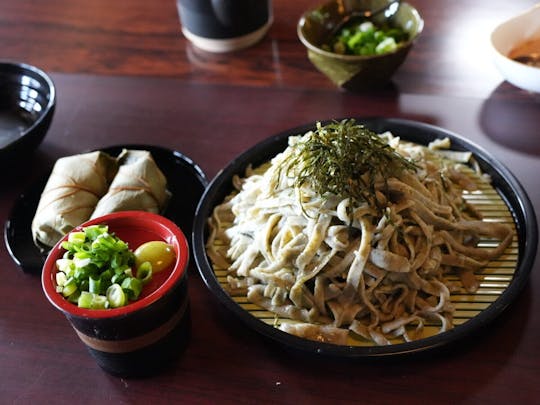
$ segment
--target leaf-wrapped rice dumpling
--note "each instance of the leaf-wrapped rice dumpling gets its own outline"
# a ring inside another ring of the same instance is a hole
[[[61,158],[57,161],[42,193],[32,224],[32,231],[34,242],[39,246],[51,247],[67,233],[80,224],[89,219],[99,200],[107,191],[111,182],[115,175],[118,167],[117,160],[105,153],[98,151]]]
[[[94,218],[113,212],[131,210],[136,210],[147,211],[155,213],[162,213],[170,197],[170,192],[166,189],[167,183],[166,178],[155,162],[150,152],[142,150],[125,150],[118,156],[119,166],[119,170],[112,182],[107,193],[99,201],[91,217]]]

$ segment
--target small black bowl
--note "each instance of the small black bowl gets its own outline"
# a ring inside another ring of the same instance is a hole
[[[33,66],[22,63],[0,61],[0,165],[14,162],[22,155],[34,150],[41,142],[45,136],[49,127],[54,113],[56,102],[56,92],[54,84],[50,77],[43,71]]]

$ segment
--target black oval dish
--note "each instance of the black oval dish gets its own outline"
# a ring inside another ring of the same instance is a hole
[[[478,331],[496,318],[515,299],[525,286],[535,258],[538,238],[537,224],[534,210],[526,193],[518,181],[511,172],[487,152],[478,146],[451,132],[434,126],[409,120],[376,118],[360,119],[356,120],[378,133],[388,130],[406,140],[422,144],[426,144],[433,140],[448,137],[452,143],[452,150],[471,151],[483,171],[491,176],[493,186],[502,197],[508,206],[514,219],[519,243],[517,266],[511,283],[492,304],[465,323],[443,333],[411,342],[395,344],[387,346],[343,346],[306,340],[286,333],[258,319],[246,311],[230,297],[219,284],[205,250],[205,244],[207,237],[207,218],[211,215],[213,208],[223,200],[232,190],[231,180],[234,174],[243,176],[248,163],[255,166],[266,162],[286,148],[288,136],[302,134],[316,127],[314,123],[288,130],[269,138],[254,146],[229,163],[211,182],[207,188],[197,208],[193,234],[193,243],[194,257],[200,273],[208,287],[224,305],[250,327],[265,336],[288,347],[302,351],[325,355],[352,358],[370,358],[418,352],[443,346]]]
[[[187,236],[191,234],[194,215],[197,204],[208,182],[202,169],[192,160],[179,152],[162,147],[147,145],[118,145],[99,149],[116,157],[124,149],[137,149],[149,151],[168,180],[168,187],[172,194],[171,198],[163,215],[177,224]],[[33,242],[31,230],[31,224],[41,195],[51,171],[21,194],[15,202],[4,228],[4,237],[6,246],[10,255],[25,273],[40,273],[48,252],[42,252]]]

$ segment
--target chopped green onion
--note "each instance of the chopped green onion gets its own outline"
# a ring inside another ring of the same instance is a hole
[[[89,292],[93,293],[98,294],[101,292],[101,278],[99,278],[89,277]]]
[[[123,306],[126,304],[126,296],[122,288],[119,284],[113,284],[109,286],[106,292],[106,297],[111,307],[115,308]]]
[[[121,283],[125,277],[125,275],[123,272],[119,272],[119,273],[114,274],[111,279],[111,283],[115,284],[116,283]]]
[[[137,300],[142,290],[142,281],[136,278],[127,278],[125,279],[124,279],[121,285],[122,288],[127,295],[130,300]]]
[[[409,38],[409,34],[403,29],[398,27],[392,27],[387,24],[376,25],[369,21],[359,23],[352,23],[344,27],[331,38],[329,42],[322,45],[322,49],[340,54],[357,55],[367,56],[368,55],[377,55],[395,51],[400,46],[406,42]]]
[[[68,237],[68,241],[72,243],[82,243],[84,242],[86,237],[84,232],[80,231],[82,232],[71,232]]]
[[[89,291],[89,283],[88,279],[83,279],[82,281],[81,279],[79,286],[79,290],[84,291]]]
[[[65,273],[60,271],[56,273],[56,282],[57,286],[62,287],[66,284],[67,280],[67,277]]]
[[[58,270],[65,273],[68,273],[71,268],[71,264],[74,262],[70,259],[62,258],[63,259],[58,259],[56,263]]]
[[[76,282],[74,278],[69,278],[66,282],[63,287],[62,292],[63,297],[67,297],[77,291],[77,286]]]
[[[91,309],[104,309],[108,308],[110,303],[109,302],[106,296],[94,294],[93,293],[91,305]]]
[[[103,271],[100,276],[101,280],[108,285],[110,285],[113,274],[114,273],[110,270],[112,269],[108,269],[104,271]]]
[[[81,268],[82,267],[88,266],[92,261],[93,260],[89,257],[81,258],[80,255],[76,255],[73,260],[73,264],[77,267]]]
[[[375,53],[380,54],[395,51],[393,50],[397,49],[397,45],[393,37],[387,37],[378,44],[375,48]]]
[[[72,294],[68,297],[66,297],[68,301],[74,304],[77,304],[78,302],[78,300],[81,294],[80,291],[78,291]]]
[[[91,308],[93,294],[89,292],[85,291],[82,291],[78,299],[78,306],[82,308]]]
[[[152,276],[152,266],[150,262],[146,261],[147,262],[144,262],[138,267],[137,272],[137,277],[143,284],[143,285],[148,283],[151,280]]]
[[[150,280],[152,273],[151,269],[136,270],[139,277],[134,276],[135,257],[128,244],[117,237],[114,233],[110,233],[107,225],[92,225],[84,228],[80,231],[71,232],[66,240],[61,245],[66,251],[62,258],[57,260],[56,265],[58,271],[56,275],[57,291],[70,301],[83,308],[102,309],[110,307],[114,308],[126,305],[129,301],[138,299],[142,290],[142,286]]]

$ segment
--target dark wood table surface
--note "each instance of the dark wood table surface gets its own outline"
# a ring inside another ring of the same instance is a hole
[[[7,221],[15,199],[32,185],[58,157],[115,144],[140,143],[158,145],[181,151],[199,164],[209,178],[245,149],[280,131],[316,120],[343,117],[399,117],[430,123],[458,133],[486,149],[507,166],[524,186],[537,212],[540,208],[540,97],[518,89],[503,80],[491,62],[488,50],[489,31],[504,19],[532,6],[536,1],[475,0],[411,0],[425,19],[425,30],[389,87],[363,94],[340,91],[310,65],[294,29],[302,10],[318,2],[303,0],[274,0],[274,22],[267,36],[254,47],[230,54],[214,55],[196,50],[182,37],[174,0],[116,0],[77,0],[19,1],[0,0],[0,58],[34,64],[50,73],[58,89],[58,103],[53,123],[42,145],[16,166],[16,173],[4,173],[1,178],[0,223]],[[0,252],[0,403],[343,403],[540,403],[540,263],[535,262],[528,284],[521,296],[494,322],[482,331],[452,346],[425,355],[366,361],[351,361],[300,354],[264,340],[223,309],[204,284],[193,263],[189,269],[189,293],[192,306],[193,328],[191,340],[183,356],[168,371],[147,379],[126,379],[110,376],[99,369],[63,316],[48,303],[42,292],[39,276],[21,272],[2,244]]]

